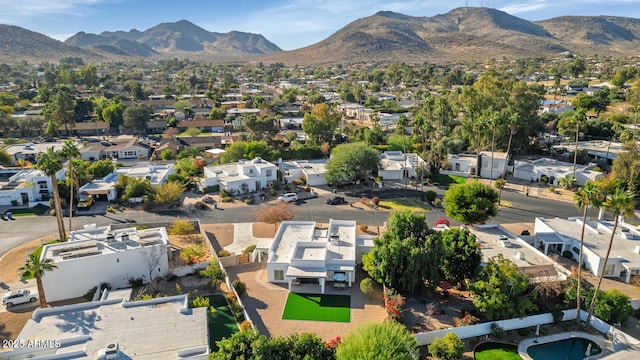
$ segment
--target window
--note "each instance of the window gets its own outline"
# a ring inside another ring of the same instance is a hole
[[[266,175],[267,177],[271,177],[272,175],[272,170],[266,170]]]
[[[606,276],[610,276],[613,275],[615,268],[615,264],[606,264],[604,271],[604,275]]]
[[[284,270],[274,270],[274,280],[284,280]]]
[[[249,169],[249,173],[252,174],[253,174],[253,169]]]
[[[124,151],[124,156],[137,156],[137,152],[135,151]]]

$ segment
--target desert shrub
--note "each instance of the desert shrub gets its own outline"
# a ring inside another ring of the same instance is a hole
[[[473,325],[479,322],[479,318],[476,317],[472,315],[468,312],[465,312],[463,316],[459,318],[455,317],[453,319],[454,323],[456,327]]]
[[[368,228],[368,225],[364,224],[361,224],[360,226],[360,230],[363,232],[367,232]]]
[[[556,189],[556,187],[554,186],[549,186],[549,191],[553,193],[555,193]]]
[[[379,197],[375,196],[371,199],[371,202],[373,205],[378,206],[380,201]]]
[[[505,332],[503,328],[497,323],[495,323],[495,322],[491,324],[491,334],[496,337],[498,338],[502,338],[505,336]]]
[[[224,203],[228,203],[233,201],[233,198],[229,196],[225,196],[220,198],[220,201]]]
[[[370,202],[370,200],[366,198],[361,198],[360,200],[361,204],[366,205],[364,206],[369,206]]]
[[[227,189],[222,189],[219,194],[221,198],[224,197],[231,197],[232,195],[231,191]]]
[[[169,228],[167,232],[171,235],[184,235],[192,233],[195,231],[195,225],[191,220],[180,219],[173,222]]]
[[[225,297],[228,303],[230,304],[237,301],[237,299],[234,293],[232,292],[227,292],[225,295]]]
[[[255,198],[252,196],[251,196],[246,199],[245,200],[244,202],[249,205],[255,204]]]
[[[216,289],[225,278],[225,274],[222,270],[217,262],[212,261],[205,269],[199,271],[199,275],[204,278],[207,278],[211,280],[211,286]]]
[[[180,251],[180,258],[184,260],[189,265],[197,263],[205,256],[205,252],[201,244],[192,244],[187,246]]]
[[[293,184],[300,186],[305,184],[305,182],[303,180],[299,179],[295,179],[291,182],[293,182]]]
[[[233,302],[229,304],[233,313],[237,321],[243,319],[243,309],[241,305],[236,301]]]
[[[196,297],[192,299],[190,299],[189,304],[190,308],[209,307],[210,303],[209,298],[205,297]]]
[[[243,331],[250,330],[252,328],[251,323],[247,320],[245,320],[241,322],[239,327],[241,332]]]
[[[251,253],[255,250],[256,246],[257,245],[251,245],[249,246],[243,250],[243,254],[247,254]]]
[[[230,256],[230,252],[226,250],[223,249],[218,252],[218,256],[221,257],[226,257]]]
[[[202,201],[197,201],[194,205],[195,208],[199,210],[208,210],[209,208],[209,206],[205,203]]]
[[[425,192],[425,199],[430,202],[432,202],[437,198],[437,194],[436,192],[432,190],[429,190]]]
[[[367,277],[360,282],[360,289],[362,293],[370,297],[374,292],[375,288],[373,279]]]
[[[434,201],[434,205],[437,207],[441,207],[442,203],[442,200],[440,199],[435,199]]]
[[[241,296],[245,294],[246,292],[246,284],[239,280],[234,280],[232,283],[232,285],[236,291],[239,296]]]

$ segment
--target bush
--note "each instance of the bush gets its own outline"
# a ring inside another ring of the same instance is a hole
[[[360,228],[361,231],[366,233],[368,229],[368,225],[364,224],[362,224],[361,223]]]
[[[130,278],[128,281],[130,286],[133,287],[139,287],[143,285],[144,284],[144,280],[140,277],[136,278]]]
[[[225,297],[228,303],[230,304],[234,302],[237,302],[237,299],[234,293],[232,292],[227,292],[225,295]]]
[[[191,265],[199,262],[205,256],[205,252],[201,245],[197,244],[190,244],[180,251],[180,258],[184,260],[187,264]]]
[[[184,235],[193,233],[195,230],[195,225],[191,220],[180,219],[173,222],[169,228],[167,232],[171,235]]]
[[[367,277],[360,282],[360,288],[361,292],[369,297],[375,292],[375,286],[373,279]]]
[[[224,203],[228,203],[233,201],[233,198],[229,196],[224,196],[226,197],[222,197],[221,196],[220,201]]]
[[[220,189],[219,185],[213,185],[215,186],[211,186],[203,188],[202,191],[204,193],[218,192]]]
[[[437,197],[437,193],[436,192],[432,190],[429,190],[425,192],[425,199],[430,202],[431,202],[435,201]]]
[[[496,337],[498,338],[502,338],[505,336],[505,332],[503,328],[497,323],[495,323],[495,322],[491,324],[491,334]]]
[[[197,201],[194,205],[195,208],[199,210],[208,210],[209,208],[209,206],[205,203],[201,201]]]
[[[295,179],[291,182],[294,182],[292,183],[298,186],[304,185],[306,183],[303,180],[299,179]]]
[[[435,199],[434,204],[434,206],[439,207],[441,207],[442,203],[442,200],[440,199]]]
[[[556,189],[556,187],[554,186],[549,186],[549,191],[553,193],[555,193]]]
[[[463,341],[458,338],[453,332],[448,332],[442,339],[438,338],[434,339],[432,343],[428,347],[429,353],[434,357],[439,359],[448,360],[456,360],[463,359],[464,347]]]
[[[528,328],[519,328],[521,329],[517,329],[518,336],[519,335],[525,337],[529,335],[530,332]]]
[[[255,199],[252,195],[251,197],[249,197],[244,201],[246,205],[247,204],[250,205],[255,204]]]
[[[220,189],[220,194],[219,194],[221,198],[224,197],[231,197],[232,195],[231,191],[227,189],[222,189],[221,191]]]
[[[205,297],[195,297],[197,298],[190,299],[189,304],[190,308],[195,308],[204,307],[209,308],[210,304],[209,298]]]
[[[225,274],[222,270],[217,262],[212,261],[205,269],[199,271],[199,275],[204,278],[207,278],[211,280],[211,286],[216,289],[225,278]]]
[[[94,287],[88,290],[88,291],[84,296],[83,294],[83,298],[87,300],[88,301],[92,301],[95,294],[98,288],[97,286]]]
[[[232,283],[233,288],[235,289],[239,297],[245,294],[246,292],[246,284],[239,280],[234,280]]]
[[[562,256],[570,260],[573,260],[573,255],[571,251],[565,250],[567,251],[563,251]]]
[[[460,318],[455,317],[453,318],[454,324],[456,327],[473,325],[479,322],[479,318],[476,317],[472,315],[468,312],[465,312],[463,316]]]
[[[247,320],[245,320],[241,322],[239,327],[241,332],[244,331],[250,330],[252,328],[251,323]]]
[[[256,246],[257,245],[251,245],[249,246],[243,250],[243,254],[249,254],[253,252],[255,250]]]
[[[230,252],[226,250],[223,249],[218,252],[218,256],[221,257],[226,257],[230,256]]]

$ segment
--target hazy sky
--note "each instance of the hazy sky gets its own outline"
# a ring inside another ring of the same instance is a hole
[[[313,44],[325,38],[354,20],[372,15],[378,11],[389,10],[413,16],[431,16],[445,13],[455,8],[466,6],[495,8],[528,20],[540,20],[563,15],[610,15],[640,18],[640,0],[521,0],[509,1],[449,0],[259,0],[177,0],[0,0],[0,23],[16,25],[62,40],[80,31],[95,33],[107,31],[138,29],[142,31],[163,22],[172,22],[185,19],[209,31],[224,32],[234,30],[261,34],[284,50],[290,50]]]

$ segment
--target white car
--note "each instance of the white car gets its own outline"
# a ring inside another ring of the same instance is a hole
[[[22,289],[20,290],[15,290],[10,293],[6,294],[3,298],[3,304],[7,307],[24,303],[35,302],[39,297],[38,291],[34,290]]]
[[[285,202],[295,202],[299,199],[298,198],[296,193],[286,193],[281,196],[277,198],[277,200]]]

